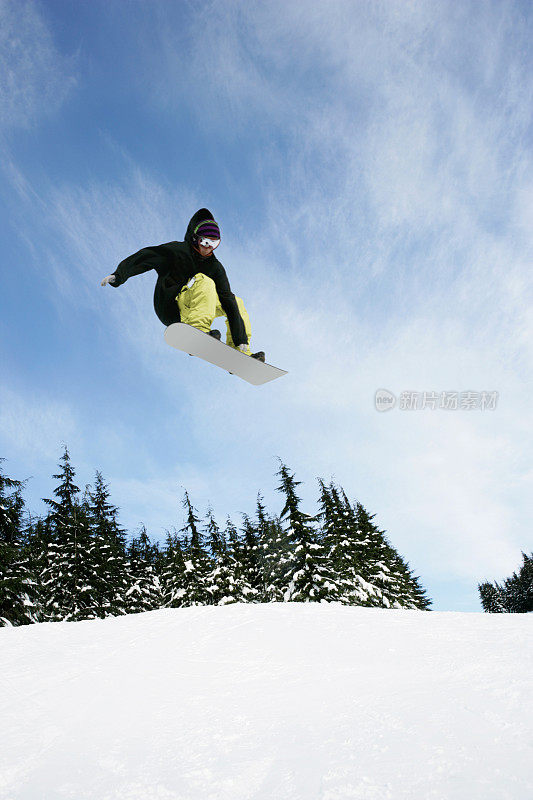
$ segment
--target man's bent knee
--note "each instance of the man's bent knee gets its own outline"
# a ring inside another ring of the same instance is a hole
[[[194,278],[192,285],[184,287],[178,296],[177,301],[182,322],[193,326],[207,333],[215,317],[215,311],[218,297],[214,280],[199,272]]]

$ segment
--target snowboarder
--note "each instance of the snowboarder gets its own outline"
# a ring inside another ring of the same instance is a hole
[[[161,322],[167,326],[177,322],[188,324],[220,340],[222,334],[217,330],[211,330],[211,324],[216,317],[225,315],[227,324],[226,344],[260,361],[265,361],[265,355],[262,351],[252,354],[249,345],[251,337],[251,328],[248,314],[241,299],[233,294],[224,268],[214,255],[214,251],[219,245],[221,236],[219,227],[208,209],[202,208],[195,213],[189,222],[184,240],[144,248],[123,260],[114,272],[103,279],[101,285],[121,286],[130,277],[155,269],[158,274],[154,295],[154,309]]]

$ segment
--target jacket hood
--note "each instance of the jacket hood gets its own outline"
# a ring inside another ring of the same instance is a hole
[[[195,228],[201,223],[206,221],[213,220],[214,218],[211,212],[206,208],[201,208],[194,214],[189,222],[185,236],[185,241],[192,246],[193,242],[193,236]]]

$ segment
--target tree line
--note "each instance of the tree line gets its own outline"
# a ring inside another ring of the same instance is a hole
[[[522,552],[523,561],[517,573],[516,571],[501,584],[497,582],[486,582],[479,584],[478,589],[484,611],[491,613],[524,613],[533,612],[533,551],[529,556]]]
[[[118,509],[111,503],[109,490],[100,472],[96,472],[94,484],[83,491],[75,484],[75,472],[66,446],[58,469],[53,497],[44,499],[49,512],[36,518],[26,512],[22,482],[6,476],[0,462],[0,625],[19,625],[45,621],[81,620],[135,613],[166,607],[174,608],[195,605],[221,605],[237,602],[331,602],[370,607],[428,609],[431,603],[420,581],[359,502],[351,503],[342,488],[319,479],[318,513],[310,515],[303,510],[297,488],[300,484],[286,465],[280,462],[277,488],[285,500],[280,515],[269,514],[259,494],[253,518],[244,513],[239,528],[229,518],[221,530],[210,508],[201,520],[186,491],[183,498],[184,526],[168,531],[164,545],[152,541],[144,527],[130,538],[118,523]]]

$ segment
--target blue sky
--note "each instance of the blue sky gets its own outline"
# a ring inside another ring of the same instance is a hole
[[[0,0],[0,232],[2,240],[0,448],[9,476],[30,479],[25,496],[32,512],[41,512],[64,442],[68,445],[82,487],[101,469],[130,532],[144,522],[154,540],[182,522],[181,498],[185,487],[202,514],[210,503],[220,521],[253,512],[258,490],[272,512],[282,509],[275,474],[279,456],[296,472],[308,512],[316,510],[317,477],[333,478],[367,507],[420,576],[438,610],[478,610],[477,581],[507,576],[531,547],[531,239],[533,202],[531,146],[532,16],[529,3],[402,1],[211,2]],[[253,346],[291,374],[259,389],[167,347],[152,305],[154,274],[139,276],[116,290],[98,284],[123,258],[143,246],[183,238],[189,217],[201,206],[211,208],[223,231],[218,256],[252,317]],[[382,387],[392,392],[497,391],[495,410],[375,410],[374,395]]]

